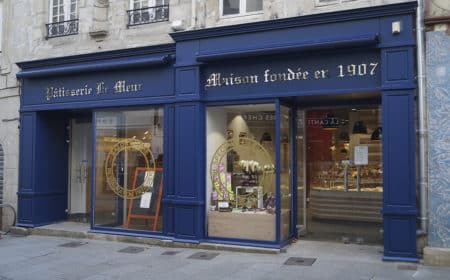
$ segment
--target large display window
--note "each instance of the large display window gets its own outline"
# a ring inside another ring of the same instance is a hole
[[[150,231],[162,231],[161,202],[163,186],[163,108],[151,108],[149,109],[123,110],[115,110],[99,111],[95,113],[96,138],[95,179],[94,222],[95,226]]]
[[[207,213],[208,233],[209,237],[234,238],[267,241],[276,241],[276,226],[277,200],[275,163],[276,155],[276,112],[274,104],[260,104],[258,105],[246,105],[211,107],[207,108],[207,159],[209,163],[207,175],[207,192],[208,204]],[[281,203],[288,211],[281,211],[281,220],[287,221],[288,226],[281,226],[281,237],[287,237],[289,233],[290,202]],[[287,172],[289,162],[281,168]],[[282,183],[290,185],[289,180]],[[287,198],[291,191],[287,191]]]

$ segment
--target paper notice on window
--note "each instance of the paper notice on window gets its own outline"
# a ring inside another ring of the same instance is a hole
[[[150,192],[145,192],[141,197],[140,204],[140,208],[150,208],[152,193]]]
[[[367,165],[368,163],[368,146],[355,146],[354,151],[354,164],[357,165]]]
[[[143,185],[144,187],[151,188],[153,187],[153,184],[155,172],[153,171],[146,171],[145,174]]]

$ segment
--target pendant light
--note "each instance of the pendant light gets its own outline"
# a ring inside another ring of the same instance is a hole
[[[382,140],[382,127],[377,127],[373,132],[371,136],[371,140],[374,141],[378,141]]]
[[[367,128],[363,121],[359,120],[360,121],[356,121],[353,127],[352,133],[355,134],[367,134]]]

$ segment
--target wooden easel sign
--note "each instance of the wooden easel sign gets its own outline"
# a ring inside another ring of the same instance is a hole
[[[125,228],[129,228],[130,223],[132,219],[138,219],[145,220],[148,226],[148,221],[152,221],[153,225],[152,230],[156,232],[161,208],[161,203],[163,188],[163,168],[152,168],[136,167],[132,187],[134,190],[137,186],[144,185],[148,190],[138,197],[131,196],[129,200],[127,220],[126,219]]]

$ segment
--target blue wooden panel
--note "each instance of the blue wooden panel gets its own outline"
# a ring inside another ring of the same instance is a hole
[[[196,233],[197,223],[196,210],[192,208],[188,207],[177,207],[176,210],[176,233],[177,237],[181,238],[185,238],[192,239],[197,238],[197,231]]]
[[[417,216],[416,203],[415,164],[415,157],[414,98],[414,91],[390,91],[382,94],[382,110],[383,114],[382,118],[383,128],[383,184],[384,188],[383,195],[384,241],[384,259],[388,260],[409,261],[417,261],[416,244],[416,220]]]
[[[418,261],[416,253],[416,224],[415,217],[412,218],[407,216],[392,216],[384,218],[384,241],[385,245],[384,256],[385,260],[408,261]],[[406,232],[414,233],[412,234],[401,234]]]
[[[389,47],[411,45],[415,45],[415,32],[414,28],[415,22],[414,23],[415,17],[408,15],[398,15],[394,16],[385,17],[380,19],[380,47]],[[401,29],[400,33],[396,34],[392,33],[392,22],[400,22]]]
[[[392,89],[413,88],[415,87],[414,64],[414,53],[413,48],[393,48],[389,49],[382,49],[382,67],[383,65],[382,85],[383,89]]]
[[[385,206],[415,206],[416,201],[415,188],[415,158],[414,149],[415,145],[414,110],[414,101],[413,92],[391,92],[389,93],[384,93],[382,97],[383,123],[383,157],[384,171],[383,175],[384,185],[384,202]]]
[[[57,221],[66,220],[66,215],[65,210],[67,207],[67,192],[60,193],[54,192],[56,193],[50,193],[38,194],[34,196],[33,201],[33,224],[36,226],[45,224],[49,224]]]
[[[187,42],[183,42],[177,43],[176,48],[176,66],[184,66],[197,64],[196,59],[196,53],[198,52],[199,46],[199,42],[197,41],[185,41]]]
[[[186,98],[191,99],[198,95],[198,67],[185,67],[181,68],[176,68],[176,91],[177,97],[182,98]]]
[[[66,141],[67,137],[66,121],[62,114],[43,113],[39,113],[38,118],[36,140],[36,146],[40,148],[36,150],[36,181],[35,192],[39,193],[58,192],[67,192],[68,178],[68,145]]]
[[[66,215],[65,211],[67,207],[68,174],[68,153],[65,132],[66,134],[65,120],[62,115],[55,113],[23,113],[21,121],[21,149],[20,184],[18,196],[19,204],[19,223],[29,226],[35,226],[52,222],[63,219]]]
[[[175,109],[175,139],[176,143],[175,148],[175,186],[177,197],[184,197],[194,199],[198,197],[198,185],[199,181],[198,176],[199,152],[198,148],[199,144],[199,112],[198,105],[192,104],[186,104],[182,105],[177,105]]]
[[[21,176],[19,176],[19,191],[32,191],[33,187],[34,173],[34,149],[35,145],[34,141],[35,137],[34,133],[35,131],[36,113],[22,113],[20,120],[21,121],[20,128],[20,154],[19,152],[20,159],[19,163],[20,167],[19,168]]]
[[[29,227],[27,226],[32,226],[33,216],[33,201],[32,197],[26,195],[20,194],[18,196],[18,225],[20,226],[24,226]]]
[[[175,233],[175,207],[171,206],[167,205],[164,205],[163,217],[164,221],[163,222],[164,228],[164,232],[168,234],[169,235],[174,235]]]

